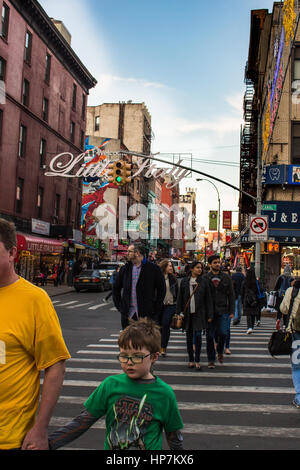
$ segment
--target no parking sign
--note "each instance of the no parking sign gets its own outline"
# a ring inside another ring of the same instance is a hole
[[[263,242],[268,241],[268,216],[264,216],[256,215],[255,216],[251,216],[250,221],[249,240],[252,241],[261,241]]]

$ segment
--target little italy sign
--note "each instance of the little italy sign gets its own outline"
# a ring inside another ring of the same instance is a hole
[[[96,155],[102,155],[107,157],[101,161],[95,163],[91,163],[87,166],[86,157],[87,159],[87,152],[80,154],[75,158],[72,153],[66,152],[59,154],[52,158],[49,165],[49,171],[45,172],[45,176],[58,176],[68,178],[79,178],[96,177],[103,178],[108,166],[112,161],[120,159],[122,155],[122,152],[105,152],[97,150]],[[181,180],[189,174],[191,170],[174,167],[172,168],[157,168],[156,164],[151,161],[151,155],[149,155],[149,159],[147,156],[136,159],[138,168],[135,173],[131,176],[131,179],[143,173],[143,177],[150,178],[168,177],[172,176],[172,180],[166,186],[171,189],[179,184]],[[74,169],[80,164],[80,167],[74,173]],[[176,165],[180,165],[182,161],[180,159]]]

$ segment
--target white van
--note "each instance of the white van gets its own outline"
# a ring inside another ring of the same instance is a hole
[[[183,277],[184,275],[185,266],[181,260],[176,259],[172,259],[169,261],[171,261],[174,267],[175,273],[177,277]]]

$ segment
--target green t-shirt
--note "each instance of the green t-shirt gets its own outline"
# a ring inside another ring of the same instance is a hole
[[[167,433],[183,428],[183,423],[179,412],[175,395],[173,389],[167,384],[157,377],[154,383],[140,383],[130,379],[125,373],[106,378],[86,401],[84,405],[90,414],[97,418],[106,417],[106,436],[104,450],[120,449],[145,450],[162,450],[162,433],[163,427]]]

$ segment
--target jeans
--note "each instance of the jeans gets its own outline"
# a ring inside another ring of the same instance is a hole
[[[209,324],[207,331],[207,346],[208,362],[215,362],[216,356],[214,344],[214,339],[216,335],[218,339],[217,344],[217,350],[218,354],[223,354],[227,335],[228,332],[229,314],[223,314],[216,317],[213,323]]]
[[[167,305],[163,306],[163,310],[161,324],[161,347],[163,348],[167,348],[168,343],[170,335],[170,326],[171,320],[173,316],[176,312],[176,304],[172,305]]]
[[[199,363],[200,361],[200,356],[202,344],[202,330],[198,330],[194,331],[191,326],[186,332],[187,348],[187,350],[189,358],[189,362],[194,362]],[[195,352],[193,349],[193,343],[195,346]]]
[[[235,301],[235,307],[234,320],[239,321],[241,320],[242,310],[242,304],[241,295],[238,295]]]
[[[293,352],[291,356],[292,372],[292,377],[295,390],[296,393],[295,398],[296,403],[300,405],[300,332],[295,332],[293,335],[293,342],[292,349],[293,347]]]
[[[230,335],[231,321],[231,317],[230,319],[228,315],[227,331],[225,346],[225,348],[229,349],[230,347]]]

